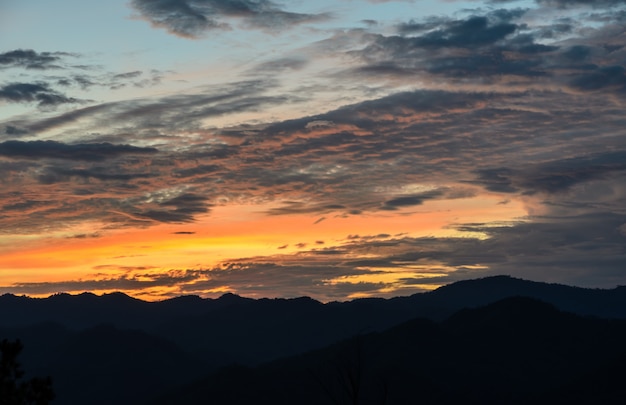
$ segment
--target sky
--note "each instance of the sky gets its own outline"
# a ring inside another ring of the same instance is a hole
[[[111,0],[104,2],[73,0],[0,0],[0,292],[40,297],[60,292],[121,292],[150,301],[191,294],[212,298],[229,292],[253,298],[309,296],[324,301],[409,295],[460,280],[503,274],[531,280],[595,288],[612,288],[626,283],[626,2],[622,0],[443,1],[327,0]]]

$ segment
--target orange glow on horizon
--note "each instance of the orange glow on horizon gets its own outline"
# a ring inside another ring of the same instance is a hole
[[[286,255],[318,248],[328,248],[345,244],[348,235],[371,235],[384,234],[414,237],[475,237],[479,235],[462,234],[451,228],[451,224],[467,221],[510,221],[526,215],[521,203],[500,204],[494,196],[486,195],[472,198],[430,201],[425,204],[395,211],[383,211],[342,217],[333,212],[325,215],[297,214],[276,216],[264,213],[277,205],[227,205],[215,207],[211,213],[190,224],[159,224],[145,229],[122,229],[103,232],[99,237],[67,238],[41,236],[39,240],[32,240],[18,248],[14,247],[0,256],[0,285],[9,286],[19,283],[56,282],[85,279],[96,280],[136,272],[158,273],[176,269],[207,269],[228,261],[243,258],[261,257]],[[150,291],[125,291],[132,295],[155,299],[171,291],[167,288],[155,287]],[[390,281],[399,274],[389,274],[383,281]],[[406,269],[408,273],[418,273],[420,269]],[[222,293],[229,288],[221,287]]]

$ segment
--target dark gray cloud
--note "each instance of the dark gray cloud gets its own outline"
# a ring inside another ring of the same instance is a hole
[[[70,73],[62,75],[46,76],[45,79],[50,85],[60,86],[66,88],[77,87],[83,90],[89,90],[95,87],[106,88],[110,90],[118,90],[130,86],[138,88],[142,88],[154,86],[160,84],[165,72],[154,69],[147,71],[133,71],[120,73],[112,72],[101,72],[102,68],[97,66],[86,66],[79,70],[75,69]]]
[[[488,191],[511,193],[519,190],[513,186],[513,182],[511,178],[513,174],[512,170],[508,168],[488,168],[486,169],[481,169],[477,171],[478,179],[473,182],[483,185]]]
[[[144,71],[133,71],[121,73],[109,72],[101,72],[101,67],[86,67],[77,72],[60,76],[47,76],[46,79],[49,83],[59,86],[66,87],[78,87],[83,90],[88,90],[95,87],[107,88],[111,90],[118,90],[130,86],[141,88],[150,87],[160,84],[164,73],[158,70]]]
[[[174,175],[175,177],[179,177],[184,178],[191,177],[200,176],[208,174],[212,174],[222,169],[219,165],[209,164],[205,165],[200,165],[192,167],[185,169],[181,169],[175,170]]]
[[[75,75],[71,77],[60,77],[55,80],[57,85],[66,87],[71,85],[76,84],[84,90],[97,84],[91,79],[84,75]]]
[[[5,128],[4,132],[6,135],[13,136],[20,136],[28,134],[28,131],[24,129],[15,126],[9,125],[8,124]]]
[[[52,167],[46,169],[38,178],[41,183],[46,184],[50,184],[60,182],[69,181],[74,177],[86,179],[95,179],[103,181],[116,181],[127,182],[136,179],[149,178],[155,175],[151,173],[143,172],[123,173],[118,170],[114,170],[110,167],[96,166],[88,168],[80,169],[74,168]]]
[[[603,9],[607,17],[600,22],[588,16],[581,15],[582,21],[559,19],[543,25],[525,23],[525,15],[531,11],[524,9],[498,9],[460,19],[448,19],[444,17],[432,17],[403,23],[397,26],[399,35],[372,35],[367,38],[369,44],[359,51],[349,51],[350,55],[359,57],[364,63],[349,70],[341,78],[353,77],[379,79],[394,79],[406,82],[413,79],[437,83],[475,84],[479,86],[502,85],[518,88],[522,86],[555,86],[578,91],[610,91],[624,96],[626,87],[623,42],[616,38],[623,38],[624,26],[610,17],[615,14]],[[584,31],[585,24],[602,24],[601,28],[591,31]],[[567,40],[546,42],[547,38],[559,38],[568,35]],[[605,7],[609,4],[596,3],[596,7]]]
[[[274,3],[268,0],[136,0],[132,0],[131,5],[154,26],[167,29],[170,33],[184,37],[195,38],[210,30],[229,28],[228,19],[235,18],[243,20],[245,24],[255,28],[274,30],[281,30],[297,24],[312,22],[326,19],[330,16],[323,14],[305,14],[286,11]]]
[[[99,237],[103,236],[98,233],[94,233],[88,234],[82,233],[84,234],[76,234],[66,237],[69,239],[82,239],[97,238],[101,238]]]
[[[340,204],[306,204],[301,202],[293,201],[291,202],[285,202],[281,207],[273,208],[266,213],[270,215],[289,215],[294,214],[317,213],[315,214],[344,210],[348,207]]]
[[[106,122],[129,122],[144,130],[152,129],[159,130],[177,130],[198,127],[198,122],[207,118],[220,116],[247,111],[255,111],[267,106],[276,105],[299,100],[299,95],[267,95],[266,93],[275,84],[270,80],[249,80],[239,82],[229,83],[224,85],[201,88],[192,93],[175,95],[149,100],[136,100],[111,104],[106,108],[110,111],[106,114],[95,111]]]
[[[90,118],[100,127],[112,126],[122,122],[137,129],[133,134],[123,134],[121,141],[129,136],[145,135],[149,131],[173,131],[183,129],[198,128],[199,122],[207,118],[248,111],[255,111],[266,106],[298,101],[299,95],[266,95],[265,93],[276,84],[271,80],[249,80],[217,86],[201,88],[192,93],[182,94],[153,99],[142,99],[98,104],[73,110],[46,118],[26,120],[22,119],[9,122],[5,125],[20,129],[26,133],[37,133],[75,123],[83,119]]]
[[[35,133],[42,132],[75,122],[83,118],[95,115],[99,113],[104,112],[111,109],[113,105],[104,103],[76,109],[57,115],[50,117],[41,119],[23,120],[17,120],[8,126],[18,127],[24,133]]]
[[[0,143],[0,156],[12,158],[38,159],[47,158],[92,161],[101,161],[109,158],[127,154],[152,154],[158,151],[154,148],[150,148],[138,147],[130,145],[116,145],[108,143],[78,144],[66,144],[50,140],[46,141],[23,141],[11,140]]]
[[[491,23],[487,17],[481,16],[474,16],[464,20],[457,20],[446,23],[443,28],[426,33],[420,37],[413,38],[413,44],[418,47],[477,47],[492,44],[514,33],[519,27],[515,24],[503,22],[499,23]]]
[[[31,282],[18,283],[2,289],[8,292],[18,294],[28,292],[28,294],[52,294],[60,292],[73,291],[89,291],[112,290],[118,291],[135,290],[144,288],[174,285],[176,281],[180,283],[185,281],[185,277],[180,277],[172,276],[168,278],[162,277],[156,277],[148,279],[143,275],[124,275],[120,276],[104,278],[100,280],[73,280],[58,282]]]
[[[125,87],[132,86],[139,88],[145,88],[159,85],[161,82],[165,72],[153,69],[149,71],[134,71],[122,73],[110,73],[98,78],[99,82],[98,85],[106,87],[112,90],[117,90]]]
[[[582,6],[589,6],[595,8],[600,8],[616,6],[623,6],[624,4],[623,0],[536,0],[537,3],[543,5],[555,6],[565,8],[577,7]]]
[[[282,58],[269,61],[259,64],[252,69],[249,73],[255,75],[260,73],[277,74],[281,74],[286,71],[293,70],[300,70],[307,65],[307,61],[302,58],[286,57],[288,58]]]
[[[441,190],[434,190],[432,191],[426,192],[418,194],[396,197],[390,200],[384,202],[382,209],[385,210],[397,210],[397,209],[409,206],[421,205],[427,200],[432,199],[443,196],[444,192]]]
[[[462,19],[453,20],[442,17],[429,17],[421,21],[411,20],[406,23],[400,23],[397,28],[402,37],[411,39],[411,45],[415,47],[438,47],[473,48],[493,44],[504,39],[519,30],[521,26],[512,22],[525,14],[528,9],[500,9],[489,12],[486,16],[475,15]],[[416,36],[411,36],[415,33],[421,34]]]
[[[536,218],[534,222],[519,224],[513,227],[485,227],[481,229],[492,237],[476,244],[473,257],[480,257],[481,252],[497,253],[491,260],[481,259],[490,267],[489,274],[504,273],[539,280],[565,283],[584,286],[609,287],[622,283],[623,269],[626,262],[623,246],[626,236],[619,230],[626,221],[625,215],[596,212],[592,213],[554,217]],[[455,252],[454,256],[460,259],[470,251]],[[479,225],[471,230],[481,230]]]
[[[142,75],[142,72],[140,71],[131,71],[133,72],[129,72],[117,74],[113,75],[113,79],[131,79],[136,78]]]
[[[52,69],[58,69],[62,67],[59,64],[63,57],[71,55],[63,52],[41,52],[39,53],[30,49],[17,49],[3,53],[0,53],[0,68],[19,67],[21,68],[43,70]]]
[[[560,38],[564,35],[573,33],[575,27],[573,22],[557,22],[547,26],[540,26],[536,28],[535,33],[536,37],[542,39],[555,39]]]
[[[0,87],[0,100],[17,103],[36,103],[40,107],[53,107],[62,104],[80,103],[80,100],[66,96],[52,89],[48,84],[40,82],[41,83],[11,83]]]
[[[408,36],[412,34],[425,32],[436,29],[440,27],[448,21],[445,17],[436,17],[432,16],[421,20],[416,20],[412,19],[407,22],[400,23],[396,26],[397,32],[403,36]]]
[[[175,197],[158,202],[156,208],[152,209],[148,209],[135,213],[136,216],[148,218],[155,221],[170,223],[179,223],[190,222],[194,220],[195,215],[206,213],[209,211],[211,205],[206,202],[206,197],[192,193],[186,193]]]
[[[600,66],[592,68],[575,76],[575,78],[570,81],[571,86],[577,89],[585,91],[614,90],[626,95],[626,70],[624,66],[618,65],[613,65],[611,66]]]
[[[498,10],[484,16],[473,16],[459,20],[428,20],[424,23],[412,22],[399,27],[400,36],[376,36],[371,43],[360,51],[351,51],[351,54],[360,56],[366,64],[351,71],[363,75],[411,77],[437,76],[441,75],[449,79],[487,78],[496,79],[504,75],[514,75],[532,77],[546,75],[543,54],[556,51],[558,47],[537,43],[533,35],[522,32],[523,26],[509,21],[524,13],[515,13]]]
[[[2,208],[3,211],[19,211],[30,210],[35,208],[39,208],[52,205],[55,203],[51,201],[27,200],[29,201],[22,201],[3,205]]]
[[[478,179],[472,182],[484,185],[487,190],[507,193],[520,192],[527,194],[533,194],[538,192],[553,193],[564,192],[576,185],[582,183],[606,178],[626,171],[626,151],[615,151],[599,154],[585,155],[567,159],[556,159],[548,162],[516,169],[508,168],[493,168],[481,169],[477,171]]]
[[[326,301],[344,298],[351,293],[360,290],[352,284],[332,284],[331,280],[343,276],[355,276],[368,274],[369,270],[351,268],[344,266],[333,267],[323,262],[307,261],[306,259],[301,262],[296,261],[286,264],[281,261],[273,261],[269,258],[262,258],[258,261],[253,258],[249,260],[227,262],[216,268],[197,272],[196,276],[199,280],[186,287],[198,292],[222,287],[226,287],[243,295],[264,297],[271,296],[295,297],[306,295]],[[375,291],[383,288],[384,284],[361,283],[366,285],[358,285],[366,290]],[[278,255],[276,259],[293,257]]]

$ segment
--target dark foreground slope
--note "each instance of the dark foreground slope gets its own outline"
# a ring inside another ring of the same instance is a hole
[[[626,318],[626,289],[594,290],[532,282],[506,277],[494,277],[456,283],[428,293],[390,299],[364,299],[324,304],[308,298],[255,300],[227,294],[217,299],[202,299],[198,297],[183,297],[160,302],[146,302],[118,293],[101,296],[59,294],[46,299],[35,299],[5,295],[0,297],[0,338],[22,339],[25,347],[21,357],[24,368],[33,375],[52,375],[59,404],[105,403],[135,404],[231,364],[239,364],[249,367],[323,348],[358,335],[382,332],[415,318],[428,318],[439,334],[444,324],[437,324],[462,309],[483,306],[501,299],[518,295],[541,299],[561,310],[607,318]],[[458,346],[455,341],[446,345],[433,338],[434,343],[423,343],[435,352]]]
[[[559,311],[550,305],[533,299],[514,297],[481,308],[461,311],[443,322],[415,319],[380,333],[372,333],[352,338],[323,349],[284,359],[253,368],[240,366],[226,368],[160,398],[154,404],[477,404],[623,404],[626,393],[626,349],[623,344],[626,338],[626,321],[586,318]]]

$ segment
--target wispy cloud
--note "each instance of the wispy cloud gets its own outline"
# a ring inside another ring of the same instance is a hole
[[[113,157],[125,154],[149,154],[159,152],[154,148],[145,148],[128,145],[114,145],[109,143],[75,144],[66,144],[50,140],[46,141],[23,141],[13,140],[0,143],[0,156],[4,156],[10,158],[16,158],[37,159],[46,158],[63,159],[93,161],[101,161],[109,157]]]
[[[67,56],[72,56],[71,54],[64,52],[37,52],[31,49],[18,49],[7,52],[0,53],[0,68],[10,68],[17,67],[29,69],[43,70],[54,69],[61,69],[60,61]]]
[[[241,1],[223,0],[171,0],[163,1],[133,0],[131,3],[134,8],[155,27],[162,28],[175,35],[188,38],[196,38],[208,31],[219,29],[223,30],[230,29],[229,19],[239,19],[252,28],[263,29],[272,31],[285,29],[297,24],[308,23],[328,19],[330,15],[324,14],[310,14],[290,12],[267,0],[253,1],[245,0]]]
[[[34,103],[41,107],[52,107],[63,104],[79,103],[80,100],[66,96],[59,92],[54,90],[47,83],[10,83],[0,87],[0,100],[15,103]]]
[[[398,35],[389,36],[379,35],[371,37],[370,44],[358,51],[349,51],[353,55],[359,56],[365,62],[361,66],[350,70],[350,74],[383,78],[396,76],[404,81],[414,78],[434,84],[454,82],[463,85],[525,87],[564,88],[580,91],[594,91],[602,89],[624,95],[623,45],[607,46],[614,36],[623,32],[623,26],[618,19],[609,17],[602,29],[596,29],[585,35],[572,36],[573,31],[584,32],[587,26],[584,20],[569,24],[558,21],[547,24],[530,24],[525,21],[535,17],[526,17],[531,12],[527,9],[507,10],[502,9],[489,12],[484,15],[472,15],[462,19],[448,19],[441,17],[398,24]],[[545,44],[545,38],[567,34],[567,39]]]

